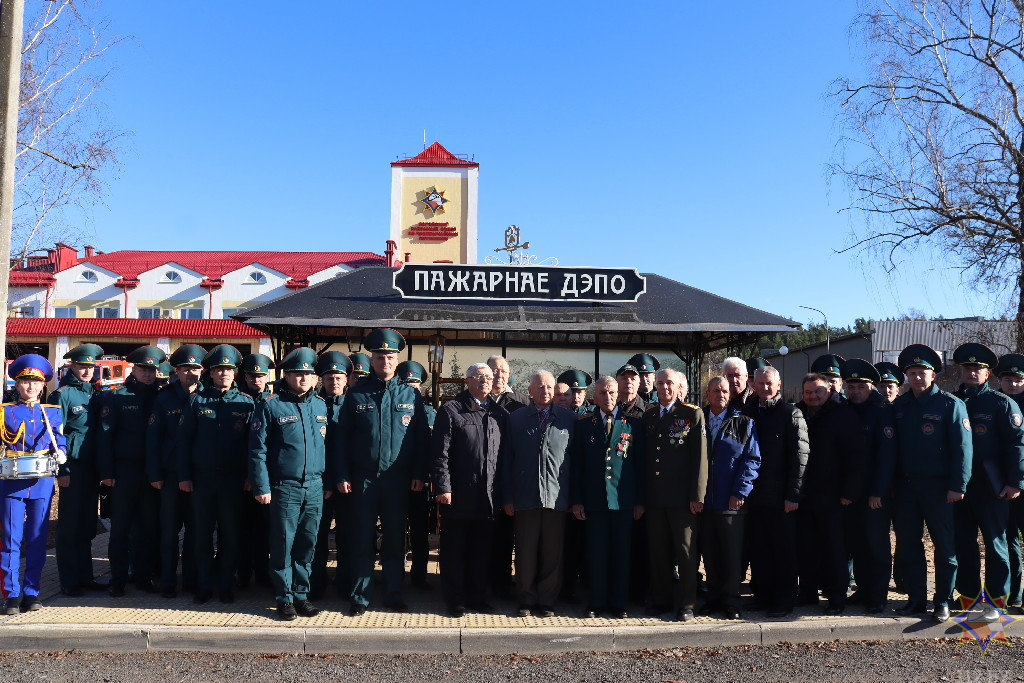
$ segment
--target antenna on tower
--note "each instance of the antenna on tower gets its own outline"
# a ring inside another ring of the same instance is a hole
[[[424,128],[423,133],[423,148],[425,149],[427,145],[426,144],[427,140],[426,135],[426,131]]]

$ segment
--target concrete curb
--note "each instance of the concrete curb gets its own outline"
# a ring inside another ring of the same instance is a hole
[[[838,640],[907,640],[962,637],[964,631],[955,623],[938,624],[914,619],[849,617],[832,620],[687,624],[651,627],[507,628],[360,628],[220,627],[65,624],[30,624],[0,626],[0,651],[56,651],[73,649],[116,652],[183,651],[265,653],[501,654],[506,653],[535,654],[581,651],[624,651],[681,647],[723,647],[739,645],[768,645],[783,642],[828,642]],[[1024,623],[1018,621],[1006,627],[1007,635],[1024,635]]]

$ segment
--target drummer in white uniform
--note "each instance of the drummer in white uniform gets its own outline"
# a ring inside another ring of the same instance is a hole
[[[36,354],[26,354],[14,361],[7,372],[15,382],[17,401],[3,404],[0,413],[0,438],[5,449],[0,456],[0,520],[2,524],[2,541],[0,545],[0,595],[3,599],[3,614],[8,615],[40,609],[39,591],[42,570],[45,561],[50,504],[54,491],[54,476],[58,465],[65,460],[65,443],[62,414],[58,406],[41,404],[40,399],[45,383],[52,379],[53,367],[45,358]],[[23,543],[26,562],[24,577],[19,576]]]

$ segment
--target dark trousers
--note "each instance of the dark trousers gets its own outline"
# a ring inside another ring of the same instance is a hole
[[[269,583],[269,506],[257,503],[251,491],[246,491],[241,494],[239,533],[239,543],[240,553],[238,567],[238,577],[240,585],[246,586],[254,576],[257,583]]]
[[[858,501],[849,506],[846,512],[849,552],[852,557],[854,575],[857,585],[857,593],[867,605],[884,605],[887,600],[888,589],[892,572],[892,553],[890,535],[892,508],[892,498],[888,496],[882,498],[882,508],[875,510],[870,508],[866,501]]]
[[[194,489],[192,497],[195,531],[194,551],[198,572],[198,587],[204,590],[227,590],[233,586],[239,555],[239,525],[241,502],[238,493],[243,487],[244,475],[240,473],[204,472],[196,475],[193,481]],[[216,557],[215,561],[213,537],[215,529],[217,534]]]
[[[58,520],[55,543],[58,572],[62,588],[73,588],[94,580],[92,553],[92,540],[96,537],[99,485],[96,470],[93,464],[73,460],[69,486],[60,489],[58,500]]]
[[[923,528],[926,523],[934,548],[934,560],[936,579],[935,605],[950,606],[957,572],[957,560],[955,551],[953,505],[946,502],[947,494],[946,480],[942,477],[910,479],[899,477],[896,487],[894,509],[894,527],[902,577],[910,602],[924,603],[927,598],[927,570],[924,553]]]
[[[337,547],[337,541],[341,534],[336,533],[342,528],[338,519],[338,507],[347,496],[335,490],[330,498],[323,501],[322,513],[311,568],[310,578],[311,594],[321,594],[325,591],[328,584],[327,567],[329,552],[329,544],[332,524],[335,528],[336,548],[336,555],[340,557]],[[334,579],[338,580],[337,571]]]
[[[353,604],[368,605],[372,596],[376,530],[378,518],[381,525],[381,545],[380,552],[384,583],[384,601],[388,603],[401,601],[401,588],[405,567],[405,534],[408,497],[406,489],[388,489],[375,482],[370,484],[361,492],[354,491],[347,495],[352,496],[352,575],[351,600]]]
[[[519,604],[528,607],[553,605],[561,589],[562,579],[564,540],[567,512],[549,509],[539,508],[527,510],[515,510],[515,569]]]
[[[1024,497],[1019,497],[1009,502],[1009,519],[1007,527],[1007,539],[1010,576],[1009,603],[1018,604],[1022,602],[1022,570],[1021,533],[1024,528]]]
[[[731,610],[740,608],[740,587],[745,569],[743,560],[744,552],[744,531],[746,515],[744,511],[722,511],[705,509],[701,515],[701,543],[705,566],[708,591],[708,603]]]
[[[270,577],[277,602],[284,603],[305,599],[309,591],[309,576],[322,509],[323,493],[321,482],[317,481],[307,487],[283,484],[271,486],[271,499],[269,514]]]
[[[677,609],[693,610],[696,601],[698,556],[696,552],[695,542],[697,533],[695,516],[690,512],[688,505],[669,507],[649,507],[646,512],[650,566],[650,582],[651,604],[658,606],[672,605]],[[673,565],[678,566],[679,580],[673,592]]]
[[[454,519],[443,516],[440,531],[440,566],[442,593],[447,606],[477,606],[486,603],[487,583],[487,568],[490,556],[490,540],[493,534],[494,520],[489,518],[477,519]]]
[[[786,611],[795,607],[798,585],[798,556],[796,512],[787,513],[781,503],[776,506],[750,506],[746,523],[751,562],[751,583],[755,599],[772,610]]]
[[[796,511],[797,519],[799,567],[799,592],[802,600],[817,601],[817,590],[821,590],[831,606],[844,606],[849,582],[849,567],[845,537],[844,507],[837,501],[833,504],[803,505]]]
[[[413,582],[425,582],[429,555],[429,522],[430,498],[429,485],[425,484],[421,491],[409,491],[408,512],[408,523],[409,545],[412,558],[410,570],[410,576]]]
[[[178,476],[176,471],[164,470],[163,485],[159,492],[160,538],[159,544],[160,554],[160,585],[163,590],[174,590],[177,586],[177,575],[179,560],[179,534],[184,527],[184,538],[180,554],[182,573],[182,585],[184,589],[194,588],[197,584],[197,567],[195,557],[195,533],[192,494],[181,491],[178,487]]]
[[[968,486],[965,498],[953,506],[955,542],[957,563],[956,588],[961,595],[972,599],[980,596],[983,584],[988,596],[994,601],[1007,596],[1010,590],[1010,562],[1007,544],[1006,532],[1009,519],[1009,501],[997,498],[992,494],[987,481],[972,480]],[[983,583],[981,577],[981,561],[977,538],[979,529],[985,545],[985,577]]]
[[[588,510],[585,523],[587,570],[589,585],[589,606],[598,612],[607,609],[613,612],[625,611],[629,590],[632,530],[633,526],[632,510]]]
[[[566,525],[563,554],[563,577],[561,595],[566,598],[574,598],[579,584],[584,581],[587,554],[586,549],[586,541],[587,535],[584,522],[577,519],[570,513],[566,519]]]
[[[515,519],[499,511],[495,517],[488,568],[489,581],[492,591],[500,595],[508,593],[512,586],[512,575],[513,553],[515,541]]]
[[[115,462],[115,485],[112,489],[111,518],[108,551],[112,583],[122,585],[128,583],[130,578],[137,582],[148,582],[153,579],[158,535],[158,492],[148,483],[142,462],[119,460]]]
[[[631,546],[630,555],[630,596],[633,602],[643,604],[647,596],[650,575],[649,562],[649,551],[647,541],[647,523],[644,518],[632,522]]]

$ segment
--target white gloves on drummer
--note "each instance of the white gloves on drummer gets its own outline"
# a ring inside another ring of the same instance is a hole
[[[60,465],[67,463],[67,457],[65,451],[58,449],[55,456],[56,462]]]

